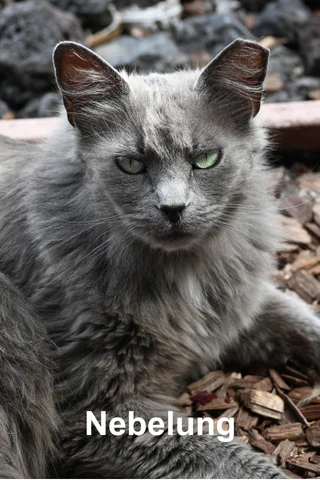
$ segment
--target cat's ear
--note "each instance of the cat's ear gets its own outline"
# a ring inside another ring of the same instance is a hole
[[[242,112],[249,118],[253,117],[259,112],[263,93],[263,84],[266,74],[269,55],[269,50],[252,41],[238,39],[233,42],[224,49],[210,62],[201,74],[196,84],[196,90],[207,92],[211,96],[225,97],[229,102],[231,109],[233,99],[237,104],[237,110]]]
[[[81,113],[81,109],[92,102],[99,102],[102,98],[109,99],[115,99],[120,96],[128,94],[130,89],[127,83],[115,69],[92,51],[85,47],[77,43],[71,42],[61,42],[56,47],[53,54],[53,60],[56,78],[60,91],[61,91],[69,122],[75,127],[77,113]]]

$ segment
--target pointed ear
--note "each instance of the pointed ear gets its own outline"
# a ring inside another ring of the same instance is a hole
[[[241,111],[248,119],[255,116],[259,111],[263,94],[263,84],[266,74],[269,55],[269,50],[252,41],[237,39],[228,46],[205,67],[196,84],[196,90],[207,93],[212,97],[218,96],[220,101],[224,97],[235,111]],[[232,105],[233,101],[236,105]]]
[[[130,89],[128,84],[114,68],[93,52],[87,48],[79,44],[72,42],[61,42],[56,47],[53,54],[53,60],[56,80],[63,97],[64,104],[66,109],[69,122],[76,127],[77,119],[77,114],[92,102],[96,102],[104,98],[116,99],[117,97],[128,94]]]

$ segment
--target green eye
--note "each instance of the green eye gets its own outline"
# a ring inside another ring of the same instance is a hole
[[[220,151],[216,150],[199,155],[195,160],[193,164],[194,168],[203,169],[207,169],[212,167],[220,160],[221,154],[220,156]]]
[[[132,174],[136,174],[141,173],[145,171],[145,167],[143,163],[137,160],[133,159],[129,157],[122,157],[117,159],[117,163],[121,170],[122,170],[126,173]]]

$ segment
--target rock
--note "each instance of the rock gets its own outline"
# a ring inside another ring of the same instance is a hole
[[[174,31],[174,37],[179,47],[186,53],[191,54],[204,49],[208,50],[211,56],[215,55],[223,48],[238,37],[247,38],[254,38],[250,32],[239,20],[234,14],[213,14],[206,16],[189,18],[177,25]]]
[[[222,14],[238,12],[241,8],[241,3],[237,0],[214,0],[215,4],[215,9],[216,13],[224,13]]]
[[[315,100],[319,101],[320,99],[320,89],[316,90],[310,90],[308,93],[308,95],[309,99],[314,100]]]
[[[183,12],[182,17],[183,19],[196,15],[204,15],[206,12],[206,6],[204,1],[202,0],[194,0],[189,2],[185,2],[183,5]]]
[[[298,79],[293,82],[293,88],[301,94],[303,95],[303,99],[306,100],[309,98],[313,98],[311,92],[315,92],[320,90],[320,78],[310,77],[303,77]]]
[[[315,75],[320,76],[320,18],[311,18],[307,25],[299,32],[299,49],[302,56],[305,62],[306,68],[306,72],[310,75]]]
[[[310,9],[305,6],[301,0],[276,0],[266,5],[262,12],[257,18],[253,31],[257,37],[265,36],[285,37],[290,43],[296,44],[297,42],[299,30],[304,28],[310,20],[312,13]]]
[[[299,55],[286,47],[282,45],[279,45],[274,47],[271,51],[270,55],[270,59],[268,69],[268,73],[279,74],[285,83],[302,76],[304,72],[304,68],[303,63]]]
[[[263,37],[260,41],[259,39],[259,44],[264,47],[269,49],[273,49],[276,46],[281,45],[283,44],[283,40],[277,37],[269,36],[265,36],[267,37]]]
[[[0,98],[0,119],[4,119],[6,120],[13,119],[14,117],[14,116],[8,105],[2,100]]]
[[[281,102],[298,101],[302,101],[310,99],[314,99],[311,92],[319,92],[320,88],[320,79],[313,77],[301,77],[290,82],[286,85],[284,90],[274,93],[268,93],[266,97],[266,102]]]
[[[241,4],[242,7],[246,10],[250,12],[261,12],[267,3],[268,3],[272,0],[239,0]]]
[[[32,99],[24,108],[17,112],[17,118],[25,118],[48,117],[55,116],[58,114],[59,110],[62,105],[61,97],[59,93],[49,92],[41,97],[37,97]]]
[[[304,68],[303,63],[299,55],[281,44],[273,48],[270,53],[270,59],[268,69],[268,76],[279,77],[283,83],[283,88],[277,91],[274,88],[272,92],[269,88],[266,98],[266,102],[280,102],[299,101],[307,99],[307,85],[311,85],[309,81],[304,82],[304,78],[302,76],[304,72]],[[313,81],[313,88],[316,88],[316,84]],[[268,91],[268,83],[265,85],[267,86],[266,90]]]
[[[170,33],[163,31],[141,39],[134,38],[128,35],[124,35],[104,45],[97,47],[95,52],[116,67],[122,67],[122,66],[135,68],[139,71],[146,71],[155,70],[161,72],[165,72],[175,70],[179,67],[187,65],[188,60],[188,56],[181,52],[175,43]]]
[[[115,6],[119,9],[122,9],[133,6],[136,6],[140,8],[145,8],[153,6],[160,2],[158,1],[160,0],[114,0],[113,2]]]
[[[264,84],[264,88],[266,92],[277,92],[283,89],[284,87],[284,83],[280,75],[276,73],[268,73],[265,79]]]
[[[74,14],[79,17],[84,27],[89,27],[95,31],[103,28],[107,26],[111,23],[112,19],[112,15],[109,6],[111,2],[108,0],[103,1],[99,0],[49,0],[51,4],[61,9],[62,10],[66,10]]]
[[[127,8],[122,11],[120,15],[122,18],[122,22],[126,29],[134,27],[144,26],[149,28],[154,32],[161,30],[169,30],[172,25],[180,21],[181,16],[183,12],[182,6],[179,0],[163,0],[156,5],[145,8],[141,8],[136,5]]]
[[[52,52],[55,45],[61,40],[70,40],[81,41],[83,37],[82,30],[79,22],[73,14],[60,11],[44,1],[29,0],[24,2],[11,4],[2,10],[0,18],[0,93],[3,100],[12,108],[17,109],[21,108],[36,95],[51,88],[53,79]]]
[[[206,66],[212,59],[211,55],[205,50],[201,50],[191,55],[189,61],[189,65],[191,69],[202,68]]]

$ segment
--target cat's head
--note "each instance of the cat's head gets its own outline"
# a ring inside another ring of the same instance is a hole
[[[203,70],[178,72],[171,74],[130,75],[116,70],[86,47],[70,42],[60,43],[55,49],[54,60],[57,82],[62,93],[68,119],[77,132],[78,152],[86,167],[86,177],[95,207],[103,217],[109,217],[111,227],[124,226],[128,236],[133,236],[154,247],[169,251],[196,246],[228,224],[234,212],[247,194],[254,169],[254,156],[261,147],[254,119],[259,110],[269,51],[254,42],[238,40],[228,46]]]

